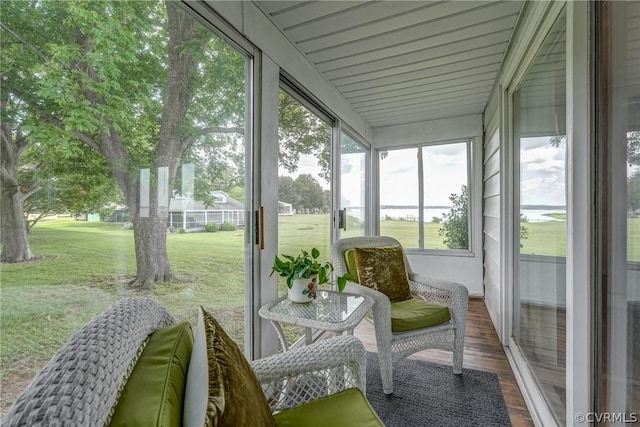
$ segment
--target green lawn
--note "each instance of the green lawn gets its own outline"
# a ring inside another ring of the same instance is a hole
[[[130,296],[150,296],[162,303],[177,319],[194,321],[199,304],[213,311],[227,330],[241,344],[243,339],[244,276],[244,230],[210,233],[167,234],[167,244],[170,261],[178,280],[172,283],[158,284],[153,291],[133,291],[126,285],[135,275],[133,231],[121,229],[121,224],[87,222],[68,220],[51,220],[39,223],[30,236],[33,251],[40,259],[29,263],[0,265],[0,361],[1,365],[0,384],[3,388],[2,407],[12,403],[12,389],[21,390],[32,376],[75,331],[119,298]],[[295,253],[301,249],[319,248],[323,259],[329,259],[329,215],[297,215],[279,217],[279,253]],[[523,241],[522,253],[565,256],[565,221],[550,221],[538,223],[526,223],[528,238]],[[404,221],[382,221],[381,232],[396,237],[407,247],[417,247],[417,223]],[[629,259],[640,262],[640,218],[629,219]],[[445,249],[438,232],[440,224],[426,223],[425,240],[429,248]],[[345,235],[354,235],[355,231],[350,230]],[[285,293],[281,284],[280,294]]]

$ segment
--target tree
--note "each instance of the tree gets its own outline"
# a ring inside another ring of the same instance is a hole
[[[327,208],[327,203],[325,193],[315,177],[309,174],[301,174],[295,180],[291,177],[282,175],[279,179],[279,191],[278,193],[279,201],[290,203],[297,211],[310,211],[312,212],[318,210],[323,211]]]
[[[29,232],[45,216],[56,213],[67,213],[75,216],[89,213],[100,212],[110,203],[116,202],[121,203],[122,197],[109,172],[105,159],[92,153],[88,147],[83,147],[72,157],[64,156],[56,152],[55,147],[37,143],[31,145],[22,156],[22,165],[18,172],[18,178],[21,185],[32,189],[30,196],[24,200],[24,206],[25,218]]]
[[[325,204],[324,192],[317,180],[311,174],[300,174],[295,180],[295,182],[299,196],[300,208],[306,211],[322,210]]]
[[[285,92],[280,90],[279,99],[279,164],[291,173],[297,171],[300,156],[304,154],[316,157],[321,168],[320,176],[330,183],[331,133],[332,129],[330,125],[324,122],[318,117]]]
[[[627,161],[630,166],[636,165],[640,165],[640,131],[628,131],[627,134]]]
[[[159,167],[167,173],[170,185],[174,184],[177,169],[184,152],[206,146],[208,134],[236,133],[243,128],[244,112],[233,95],[239,88],[244,100],[244,66],[238,70],[220,48],[222,42],[180,10],[177,3],[100,1],[86,2],[46,1],[28,2],[2,2],[3,119],[12,119],[3,123],[3,199],[14,198],[10,206],[3,204],[3,250],[17,248],[17,240],[29,243],[25,235],[16,226],[4,227],[5,222],[23,222],[21,208],[25,197],[15,186],[19,159],[29,143],[57,144],[72,153],[84,145],[104,159],[132,214],[136,252],[137,272],[134,285],[150,287],[153,282],[169,280],[173,277],[166,250],[166,210],[158,207],[157,192],[149,191],[149,211],[141,210],[139,204],[140,170],[149,169],[151,190],[155,188]]]
[[[301,203],[299,197],[299,190],[297,185],[295,181],[292,177],[288,176],[280,176],[278,186],[278,197],[280,201],[291,204],[294,209],[302,209]]]
[[[466,185],[462,185],[460,194],[451,194],[449,199],[452,203],[452,207],[448,214],[443,214],[443,220],[441,228],[439,230],[439,234],[445,237],[444,243],[451,249],[469,249],[468,238],[468,190]]]
[[[627,181],[627,193],[628,207],[632,215],[636,215],[635,214],[640,208],[640,170],[629,177]]]
[[[30,143],[55,150],[58,157],[70,161],[64,171],[72,176],[78,158],[88,159],[98,170],[104,168],[118,191],[118,196],[107,195],[105,182],[85,181],[75,194],[97,194],[86,186],[104,189],[104,196],[122,198],[129,209],[134,226],[137,271],[134,285],[149,287],[155,281],[170,280],[173,276],[166,251],[166,210],[158,206],[157,193],[158,177],[166,174],[172,193],[181,192],[181,178],[177,173],[180,164],[191,163],[196,169],[194,197],[207,202],[213,189],[230,190],[244,185],[244,154],[242,145],[245,126],[245,57],[180,10],[176,2],[93,1],[89,2],[36,0],[1,2],[2,124],[2,228],[3,260],[23,261],[32,257],[23,217],[24,203],[34,192],[19,182],[19,171],[27,172],[30,164],[46,165],[43,160],[23,158]],[[289,170],[296,170],[295,162],[302,153],[318,155],[328,176],[331,128],[306,110],[282,95],[281,128]],[[58,171],[46,182],[40,176],[36,188],[56,190],[39,192],[43,197],[35,206],[54,193],[59,204],[55,210],[75,209],[87,201],[85,196],[74,199],[64,196],[74,193]],[[149,209],[140,209],[140,189],[144,183],[149,191]],[[150,182],[141,182],[141,174],[147,175]]]

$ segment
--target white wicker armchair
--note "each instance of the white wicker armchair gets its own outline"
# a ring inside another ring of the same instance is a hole
[[[380,367],[384,394],[393,394],[392,370],[394,362],[421,350],[435,348],[453,351],[453,374],[462,374],[464,336],[468,302],[468,290],[461,284],[424,276],[412,272],[403,248],[403,253],[412,295],[421,298],[430,303],[448,306],[452,319],[448,322],[425,328],[404,332],[391,332],[391,306],[388,297],[380,292],[353,282],[347,284],[346,291],[371,296],[375,301],[372,310]],[[348,272],[344,254],[350,248],[361,248],[402,246],[395,238],[380,236],[374,237],[360,237],[346,238],[336,241],[332,248],[332,259],[337,275],[342,275]]]
[[[311,345],[253,361],[251,365],[261,385],[272,411],[276,412],[301,405],[301,404],[351,388],[358,388],[365,394],[366,377],[365,352],[363,344],[355,337],[346,335],[319,341]]]

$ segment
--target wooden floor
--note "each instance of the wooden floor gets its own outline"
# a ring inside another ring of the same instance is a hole
[[[534,426],[504,352],[498,338],[483,301],[479,299],[470,299],[466,330],[463,368],[467,368],[497,373],[513,427]],[[414,359],[434,362],[452,366],[452,352],[437,350],[426,350],[415,354],[410,357]],[[361,339],[368,351],[376,351],[374,330],[372,326],[364,322],[355,329],[354,335]]]

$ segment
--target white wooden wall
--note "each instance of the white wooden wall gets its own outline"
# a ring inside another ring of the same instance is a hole
[[[485,304],[492,321],[498,330],[497,325],[501,324],[501,303],[502,299],[501,278],[501,206],[500,135],[498,110],[494,110],[485,127],[485,137],[483,153],[483,263]]]

